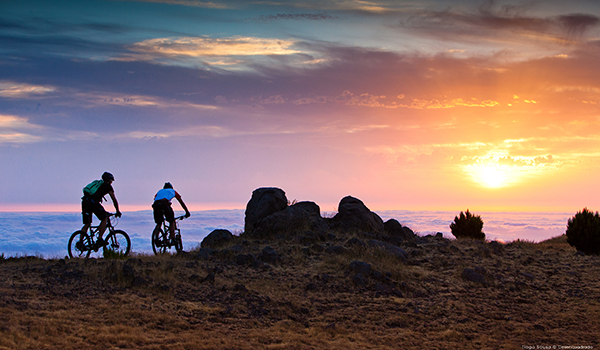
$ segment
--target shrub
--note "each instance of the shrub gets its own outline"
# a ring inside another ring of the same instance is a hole
[[[567,238],[567,242],[578,250],[586,254],[600,254],[600,216],[598,212],[594,213],[586,208],[579,212],[572,218],[568,220],[566,234]]]
[[[464,214],[461,210],[460,217],[456,216],[453,223],[450,224],[450,228],[453,235],[458,239],[463,238],[468,238],[480,240],[485,240],[485,234],[482,230],[483,226],[483,221],[480,216],[474,215],[470,213],[468,209]]]

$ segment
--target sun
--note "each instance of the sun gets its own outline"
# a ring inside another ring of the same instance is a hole
[[[515,175],[508,166],[491,163],[485,164],[476,164],[468,166],[466,170],[476,183],[484,187],[491,188],[499,188],[506,187],[514,183],[516,179],[514,175]]]

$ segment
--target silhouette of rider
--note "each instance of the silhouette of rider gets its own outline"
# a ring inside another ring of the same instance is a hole
[[[92,223],[92,214],[95,214],[96,216],[101,222],[99,226],[99,237],[97,241],[97,246],[105,246],[106,244],[102,237],[106,229],[108,219],[108,215],[101,203],[103,200],[105,195],[108,194],[111,198],[116,211],[115,217],[121,217],[121,211],[120,213],[118,202],[115,196],[113,188],[111,184],[115,180],[113,175],[108,172],[104,172],[102,175],[103,182],[93,195],[84,195],[82,198],[82,210],[83,224],[82,231],[86,233]]]
[[[184,217],[188,217],[191,215],[189,211],[178,192],[175,191],[171,183],[167,182],[162,189],[157,192],[154,198],[153,208],[154,218],[156,225],[154,232],[158,231],[165,218],[170,224],[170,239],[173,240],[176,227],[174,212],[171,205],[171,199],[176,198],[186,213]]]

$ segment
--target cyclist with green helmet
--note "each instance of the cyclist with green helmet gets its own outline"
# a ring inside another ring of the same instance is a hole
[[[82,198],[82,212],[83,224],[82,231],[86,233],[92,223],[92,214],[95,214],[101,222],[99,226],[99,238],[97,242],[98,246],[102,246],[106,245],[102,237],[106,229],[108,219],[108,215],[101,203],[106,195],[107,193],[111,198],[116,211],[115,217],[121,217],[121,213],[119,209],[119,205],[114,193],[112,183],[115,179],[113,175],[107,171],[102,174],[102,182],[92,194],[84,190],[84,195]]]

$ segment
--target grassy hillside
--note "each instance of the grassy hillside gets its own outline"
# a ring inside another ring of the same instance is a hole
[[[30,257],[4,259],[0,265],[0,349],[370,349],[418,348],[423,349],[522,349],[528,346],[600,346],[600,261],[598,257],[576,254],[563,237],[536,244],[518,241],[506,245],[428,237],[400,244],[409,257],[406,261],[381,249],[363,244],[373,237],[356,235],[348,236],[338,234],[323,241],[287,236],[268,241],[236,239],[212,252],[198,249],[178,256],[133,256],[128,259],[46,260]]]

